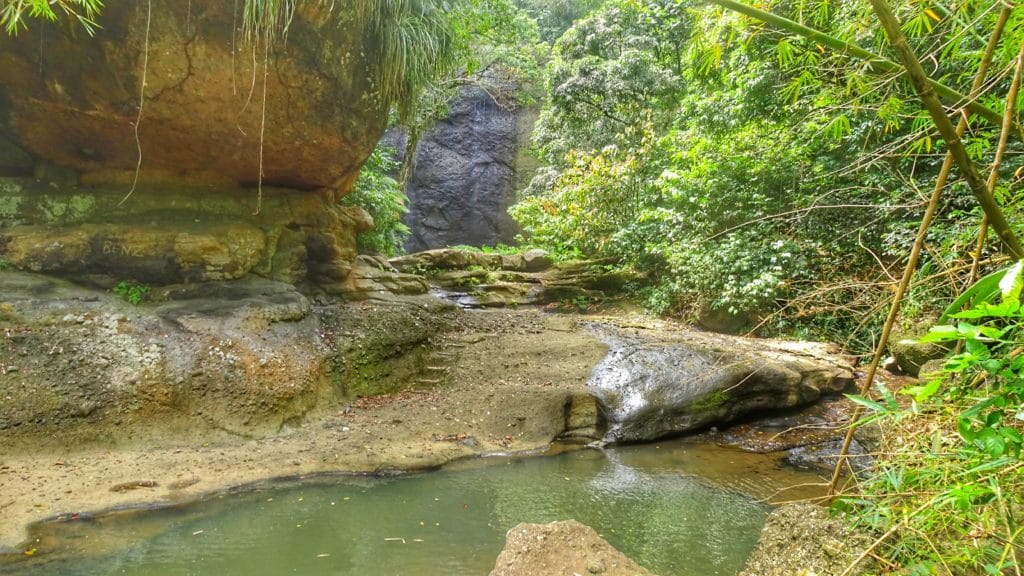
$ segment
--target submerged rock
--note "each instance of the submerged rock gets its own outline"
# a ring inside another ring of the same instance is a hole
[[[838,461],[838,456],[841,451],[843,440],[838,438],[824,442],[797,447],[789,451],[786,460],[791,464],[805,468],[816,468],[826,470],[834,470]],[[848,467],[858,474],[871,469],[874,464],[874,457],[854,438],[848,449],[848,456],[844,461]]]
[[[819,399],[823,394],[842,391],[853,382],[852,368],[824,344],[750,339],[690,332],[644,337],[604,329],[603,336],[611,351],[593,370],[589,386],[602,405],[609,425],[604,441],[645,441],[734,420],[746,415],[808,404]]]
[[[585,575],[626,576],[653,576],[651,572],[635,563],[613,547],[591,528],[573,520],[542,524],[520,524],[508,531],[505,547],[498,557],[490,576],[562,576]]]

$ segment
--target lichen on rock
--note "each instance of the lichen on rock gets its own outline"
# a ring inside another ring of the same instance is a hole
[[[852,564],[861,550],[870,544],[870,537],[850,531],[839,518],[830,518],[827,508],[807,503],[800,503],[781,506],[769,514],[761,536],[744,569],[739,576],[822,576],[840,574]],[[869,562],[861,562],[855,574],[871,573]]]

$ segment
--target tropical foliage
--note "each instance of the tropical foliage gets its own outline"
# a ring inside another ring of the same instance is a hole
[[[898,67],[888,56],[867,63],[789,30],[769,26],[720,7],[667,0],[610,0],[571,27],[555,44],[547,72],[549,97],[535,131],[536,146],[547,163],[513,212],[530,241],[561,252],[614,257],[648,275],[641,291],[654,309],[693,316],[711,310],[732,314],[763,333],[812,333],[866,349],[879,322],[897,269],[906,253],[941,160],[935,153],[943,146],[910,86],[878,61]],[[911,310],[925,315],[931,303],[951,299],[966,282],[970,265],[962,259],[973,243],[981,213],[966,187],[956,183],[947,189],[919,276],[911,292]],[[921,25],[908,25],[914,46],[940,63],[938,76],[951,93],[965,93],[987,38],[978,35],[996,18],[991,3],[967,2],[937,21],[917,3],[900,6],[900,15]],[[803,2],[768,6],[793,20],[822,27],[842,46],[858,41],[874,52],[885,53],[885,39],[864,5]],[[1003,106],[995,96],[1006,87],[1022,25],[1018,13],[1011,20],[992,67],[1004,72],[981,100],[997,119]],[[976,124],[966,144],[976,159],[990,159],[999,127],[985,119]],[[1013,213],[1016,186],[1001,191]],[[995,244],[988,243],[984,256],[996,258]]]
[[[33,19],[40,19],[52,21],[57,20],[59,16],[63,15],[75,20],[91,34],[97,26],[96,18],[103,4],[102,0],[0,0],[0,24],[8,34],[15,34],[27,25],[26,20]]]
[[[394,177],[400,164],[394,159],[393,151],[378,146],[363,166],[352,192],[342,198],[342,204],[359,206],[368,212],[373,219],[374,225],[372,230],[360,234],[357,239],[358,247],[361,252],[375,253],[392,256],[398,252],[408,236],[410,230],[402,221],[402,217],[407,211],[407,199],[402,188]]]
[[[1019,262],[1005,276],[998,293],[967,310],[951,315],[951,323],[937,326],[922,340],[953,345],[960,341],[963,351],[949,356],[941,370],[925,376],[923,384],[902,390],[910,405],[882,387],[880,400],[856,399],[873,411],[867,419],[884,422],[886,432],[881,449],[886,455],[859,488],[859,492],[843,497],[838,504],[862,527],[880,535],[875,553],[908,574],[1019,574],[1024,553],[1024,527],[1019,516],[1024,507],[1024,461],[1020,460],[1024,427],[1024,358],[1019,347],[1024,339],[1024,313],[1020,305],[1021,267]]]
[[[845,341],[859,352],[872,348],[886,308],[893,297],[931,190],[939,188],[937,216],[924,237],[923,250],[903,311],[906,324],[940,315],[949,322],[929,339],[948,342],[955,353],[937,377],[897,395],[885,390],[856,399],[886,423],[878,464],[841,503],[854,519],[879,537],[869,552],[890,572],[912,574],[1019,574],[1022,536],[1022,389],[1020,281],[992,290],[1000,278],[1020,278],[1018,272],[988,277],[966,292],[973,279],[1004,261],[1003,244],[980,237],[979,179],[944,181],[941,157],[954,140],[936,130],[946,113],[922,105],[922,85],[951,107],[964,106],[973,117],[962,141],[967,154],[955,160],[963,173],[991,164],[996,208],[1020,222],[1020,139],[999,137],[1020,132],[1013,124],[1024,31],[1024,13],[997,2],[897,2],[897,30],[908,41],[901,52],[890,48],[894,30],[879,25],[886,3],[774,2],[753,5],[729,0],[711,0],[711,5],[664,0],[610,0],[575,23],[555,42],[548,70],[548,99],[535,133],[537,148],[547,162],[512,212],[531,241],[567,255],[608,256],[647,275],[637,289],[655,310],[696,316],[715,311],[731,315],[763,333],[786,333]],[[909,53],[926,64],[931,80],[910,83],[902,69]]]
[[[634,289],[654,311],[693,318],[724,315],[752,331],[845,341],[856,353],[871,349],[904,266],[914,275],[903,309],[905,323],[941,319],[927,339],[951,348],[943,368],[918,385],[896,393],[883,388],[855,399],[871,412],[866,421],[885,423],[877,465],[839,503],[859,525],[878,535],[873,553],[886,571],[910,574],[1019,574],[1024,536],[1024,465],[1020,459],[1024,436],[1024,340],[1020,265],[986,276],[1004,265],[1023,210],[1018,86],[1024,63],[1024,10],[993,0],[893,1],[896,30],[880,17],[890,4],[883,2],[679,0],[365,0],[333,13],[362,23],[375,95],[408,129],[410,163],[418,137],[461,86],[543,86],[542,91],[512,91],[512,97],[542,101],[533,144],[544,163],[511,212],[523,228],[523,241],[563,257],[602,257],[639,273]],[[378,225],[360,240],[362,249],[391,254],[402,241],[404,200],[391,156],[380,149],[369,158],[353,193],[342,201],[366,207]],[[12,34],[31,19],[67,16],[93,29],[100,0],[0,0],[0,23]],[[245,29],[250,41],[272,43],[284,37],[299,0],[245,0]],[[991,205],[1008,215],[1002,242],[986,238],[979,201],[985,201],[974,166],[993,166]],[[960,176],[946,184],[943,156],[958,147],[948,117],[965,118]],[[937,216],[924,233],[921,261],[906,266],[931,189]],[[942,105],[925,106],[934,93]]]

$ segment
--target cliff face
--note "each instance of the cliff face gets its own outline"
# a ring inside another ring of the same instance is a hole
[[[38,23],[16,37],[0,37],[0,172],[0,190],[0,261],[18,268],[69,276],[95,274],[159,283],[231,279],[250,273],[288,281],[332,285],[346,278],[355,256],[355,235],[372,224],[363,212],[337,206],[333,200],[349,191],[360,167],[385,129],[387,110],[374,96],[367,61],[377,50],[363,44],[363,32],[341,12],[306,2],[294,17],[286,40],[267,51],[242,41],[240,2],[153,0],[146,2],[110,2],[104,8],[95,38],[76,28]],[[137,142],[142,152],[140,185],[127,200],[138,160]],[[261,205],[253,188],[262,170],[265,188]],[[143,83],[145,94],[136,142],[136,126]]]
[[[499,105],[491,94],[481,88],[466,87],[450,105],[450,113],[423,136],[417,147],[415,168],[408,183],[409,211],[405,219],[412,232],[405,248],[411,252],[463,244],[477,246],[514,243],[518,228],[506,211],[516,200],[516,191],[522,177],[536,167],[535,162],[526,152],[536,112],[531,108]]]
[[[100,19],[102,27],[92,39],[80,30],[40,24],[14,38],[0,38],[0,65],[4,72],[0,92],[0,137],[37,160],[73,169],[92,181],[114,180],[117,172],[133,172],[138,158],[134,129],[145,71],[145,99],[139,131],[144,179],[185,174],[209,180],[255,183],[259,174],[261,133],[264,182],[305,189],[341,185],[358,170],[384,128],[386,113],[370,95],[360,31],[325,9],[302,9],[295,17],[286,42],[274,47],[269,54],[241,41],[239,2],[152,0],[152,12],[147,19],[147,3],[108,2]]]

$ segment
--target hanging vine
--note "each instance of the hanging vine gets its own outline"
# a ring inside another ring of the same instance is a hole
[[[132,195],[137,187],[141,171],[143,156],[140,135],[140,127],[144,110],[146,85],[148,74],[149,49],[152,14],[152,0],[146,0],[146,16],[145,33],[143,49],[143,59],[139,95],[139,104],[136,119],[133,125],[133,132],[137,153],[137,159],[133,182],[130,189],[118,204],[122,206]]]

